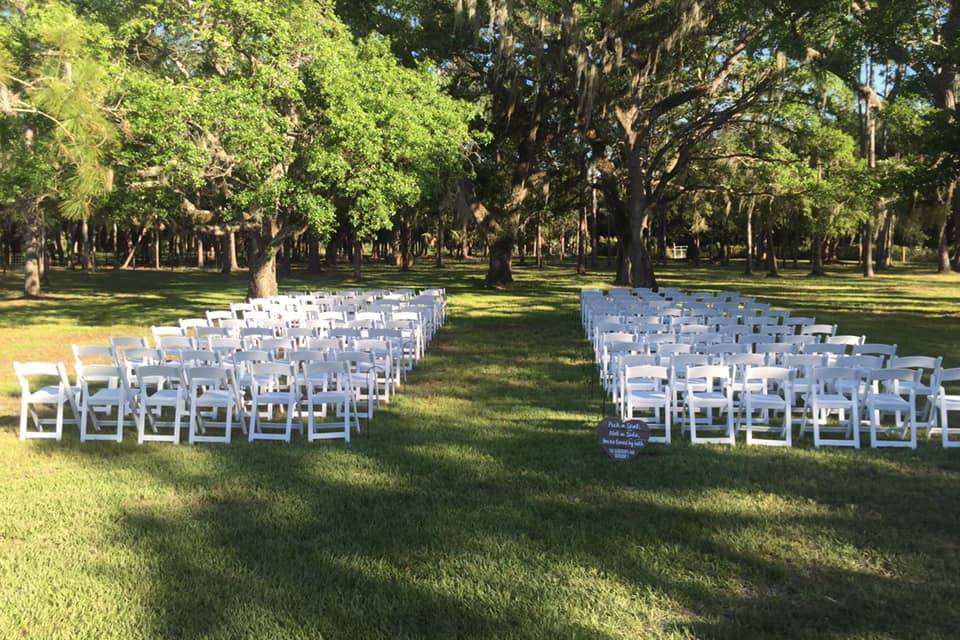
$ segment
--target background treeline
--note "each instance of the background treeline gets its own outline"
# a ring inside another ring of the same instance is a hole
[[[582,272],[592,263],[615,265],[619,284],[655,285],[655,267],[681,244],[692,261],[745,259],[746,270],[777,274],[781,260],[802,261],[819,276],[837,259],[858,260],[866,277],[909,256],[948,272],[960,264],[960,135],[956,99],[960,53],[960,0],[654,0],[649,2],[525,0],[272,0],[65,1],[0,3],[0,259],[5,270],[22,258],[27,295],[37,295],[51,263],[82,269],[181,266],[250,270],[250,295],[268,295],[295,263],[315,272],[337,261],[351,261],[359,278],[364,261],[385,260],[407,269],[417,257],[486,258],[490,284],[509,282],[514,262],[574,255]]]

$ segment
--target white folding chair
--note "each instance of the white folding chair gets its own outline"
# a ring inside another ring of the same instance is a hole
[[[662,435],[650,435],[649,442],[671,444],[671,395],[667,388],[670,378],[668,368],[660,366],[641,365],[639,366],[627,366],[622,369],[620,386],[623,418],[630,420],[640,418],[652,429],[662,430]],[[638,409],[646,412],[640,416],[635,415]],[[651,356],[636,356],[647,359]]]
[[[189,433],[188,440],[190,444],[203,443],[220,443],[229,444],[231,440],[235,413],[238,413],[236,393],[230,370],[222,366],[215,367],[189,367],[184,369],[184,376],[188,385],[189,401]],[[217,419],[222,410],[223,420]],[[243,427],[241,419],[239,426]],[[217,431],[221,433],[207,433]]]
[[[73,389],[68,380],[66,370],[63,363],[29,362],[13,362],[14,370],[21,387],[21,405],[19,429],[20,440],[33,439],[61,439],[65,421],[64,414],[65,404],[69,404],[73,415],[72,420],[65,420],[73,424],[77,424],[79,414]],[[34,408],[36,406],[55,406],[55,418],[42,418]],[[48,382],[56,380],[55,384],[44,385],[35,390],[31,390],[31,380],[38,378]],[[35,430],[28,429],[28,418],[33,423]],[[43,427],[53,425],[53,431],[46,431]]]
[[[915,388],[912,384],[916,378],[916,373],[909,369],[876,369],[868,371],[866,396],[864,401],[869,427],[871,447],[906,447],[917,449],[917,425]],[[883,414],[893,414],[894,424],[891,428],[882,424]],[[881,438],[881,435],[895,434],[896,439]],[[909,418],[905,426],[902,419],[905,413]],[[909,439],[902,439],[909,429]]]
[[[136,426],[136,419],[133,410],[137,399],[130,392],[124,368],[117,365],[92,364],[79,366],[77,374],[80,391],[80,441],[103,440],[121,442],[123,437],[123,429],[128,424],[127,417],[131,418],[130,426]],[[115,432],[105,432],[102,427],[107,420],[115,420],[116,428]],[[96,433],[91,433],[88,429],[88,422],[92,423]],[[110,416],[115,412],[115,417]]]
[[[167,442],[179,444],[183,419],[188,418],[183,378],[181,368],[174,366],[147,366],[137,366],[134,373],[139,391],[137,425],[139,445],[145,442]],[[164,409],[172,410],[173,414],[172,420],[162,420]],[[149,425],[151,433],[145,431]]]
[[[905,368],[913,370],[916,374],[915,382],[900,384],[913,387],[917,401],[923,400],[922,413],[918,418],[921,427],[929,429],[935,426],[936,416],[935,405],[943,357],[913,356],[891,357],[888,362],[888,368]]]
[[[350,373],[351,386],[356,400],[365,402],[365,412],[358,415],[367,419],[372,419],[377,397],[377,384],[373,358],[371,354],[365,352],[349,351],[344,351],[334,354],[335,361],[345,363]]]
[[[860,448],[860,404],[859,391],[863,385],[863,376],[859,370],[850,368],[818,367],[812,370],[809,396],[807,402],[810,406],[812,427],[815,447],[828,446],[845,446]],[[832,412],[837,412],[837,427],[824,424]],[[845,437],[825,438],[823,434],[838,433]],[[805,432],[805,421],[800,433]]]
[[[349,444],[351,437],[351,430],[354,426],[359,433],[360,427],[356,414],[354,397],[350,385],[350,374],[343,362],[303,362],[302,383],[306,390],[307,436],[310,443],[320,439],[342,438]],[[340,416],[343,420],[321,421],[317,418],[327,418],[328,412],[330,416]]]
[[[745,417],[746,441],[748,445],[792,446],[792,411],[790,382],[792,377],[792,371],[785,367],[761,366],[763,367],[746,367],[743,376],[743,394],[741,402]],[[779,427],[773,424],[770,417],[778,412],[782,413],[782,423]],[[779,437],[758,437],[754,435],[755,430],[779,435]],[[758,425],[755,417],[757,411],[761,411],[761,421]]]
[[[942,369],[939,379],[940,383],[937,396],[937,407],[939,411],[939,422],[938,426],[941,431],[942,442],[943,448],[953,448],[960,447],[960,440],[953,439],[949,436],[960,433],[960,427],[951,427],[948,419],[951,412],[960,412],[960,368]]]
[[[837,325],[819,324],[811,324],[809,325],[801,326],[800,333],[802,335],[808,335],[816,337],[820,342],[824,342],[826,338],[836,335]]]
[[[278,440],[290,443],[291,439],[294,413],[299,413],[299,396],[298,383],[292,365],[286,363],[270,362],[256,362],[251,364],[251,405],[249,413],[248,438],[250,442],[258,440]],[[281,407],[286,415],[281,423],[274,420],[274,407]]]
[[[730,368],[725,366],[709,365],[688,367],[686,374],[685,385],[686,389],[685,400],[692,444],[735,444],[733,393],[732,384],[733,380]],[[713,410],[726,414],[725,424],[715,424],[713,418]],[[724,434],[720,436],[698,436],[698,430],[703,431],[720,431]],[[703,409],[706,419],[698,422],[697,413]]]

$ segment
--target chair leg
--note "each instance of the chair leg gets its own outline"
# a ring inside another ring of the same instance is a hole
[[[671,444],[671,434],[672,426],[671,413],[671,409],[669,405],[669,400],[665,401],[663,417],[665,433],[665,444]]]
[[[55,429],[55,439],[59,442],[62,438],[63,425],[64,415],[64,397],[61,395],[58,399],[57,405]]]
[[[173,444],[180,444],[181,430],[181,425],[183,417],[184,409],[182,398],[178,397],[176,405],[172,438]]]
[[[788,399],[786,406],[783,420],[784,422],[784,436],[787,447],[792,447],[792,425],[793,421],[792,416],[792,406]]]
[[[230,444],[232,437],[232,420],[234,409],[232,402],[228,402],[225,408],[225,443]]]
[[[138,444],[144,444],[145,429],[147,408],[145,402],[141,402],[136,418],[138,437]]]
[[[81,414],[80,437],[81,442],[87,441],[87,423],[89,408],[88,409],[89,402],[85,401],[81,407]]]
[[[21,401],[21,406],[20,423],[19,427],[20,431],[20,440],[24,440],[27,439],[28,415],[28,402],[25,396]]]
[[[729,442],[732,446],[736,444],[736,431],[732,401],[730,401],[727,406],[727,429]]]

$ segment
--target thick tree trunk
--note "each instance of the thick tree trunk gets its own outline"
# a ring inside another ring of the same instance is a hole
[[[630,220],[630,229],[631,233],[630,242],[631,279],[630,284],[635,287],[657,288],[657,283],[648,245],[648,234],[647,223],[649,219],[648,210],[637,215],[633,211]]]
[[[327,267],[335,267],[338,263],[339,242],[338,237],[334,234],[327,244],[325,250],[325,262]]]
[[[542,226],[539,214],[536,221],[535,254],[536,264],[538,269],[543,269],[543,247]]]
[[[361,238],[357,237],[354,242],[353,263],[353,273],[354,279],[359,283],[362,279],[363,246]]]
[[[159,227],[154,227],[153,236],[153,242],[152,246],[153,252],[153,268],[159,270],[161,267],[161,239]]]
[[[897,220],[896,214],[891,211],[886,211],[884,217],[878,247],[877,267],[882,270],[886,270],[893,267],[893,242]]]
[[[121,264],[119,268],[122,269],[126,269],[132,265],[135,265],[137,252],[144,237],[146,232],[146,227],[141,227],[136,241],[131,240],[129,230],[127,236],[128,253],[125,259]]]
[[[119,246],[119,231],[117,223],[112,223],[112,232],[111,236],[113,260],[114,269],[119,268],[120,261]],[[59,242],[59,232],[58,234],[58,244]]]
[[[938,243],[938,265],[937,272],[941,274],[951,273],[952,269],[949,252],[949,245],[947,235],[948,220],[943,220],[939,226]]]
[[[467,259],[470,255],[470,250],[469,233],[468,222],[464,219],[461,230],[461,242],[460,253],[462,259]]]
[[[225,275],[239,270],[237,261],[236,240],[236,231],[227,227],[221,239],[221,255],[222,261],[221,270]]]
[[[598,235],[598,191],[594,186],[591,190],[592,213],[591,214],[592,227],[590,235],[591,245],[591,261],[590,259],[591,268],[596,269],[597,265]]]
[[[489,254],[489,262],[486,283],[492,286],[507,284],[513,282],[512,267],[512,256],[515,243],[515,238],[511,235],[507,234],[493,238],[488,242]]]
[[[308,240],[308,272],[315,275],[322,273],[322,266],[320,256],[320,240],[311,234]]]
[[[753,216],[755,204],[752,198],[746,203],[746,254],[745,275],[753,275],[753,257],[754,253],[753,230]]]
[[[414,262],[413,249],[412,226],[408,218],[402,214],[400,224],[400,243],[398,259],[398,264],[400,271],[407,272],[413,267]]]
[[[861,233],[861,250],[862,272],[864,277],[874,277],[873,258],[873,231],[872,220],[868,219],[862,226]]]
[[[251,230],[248,239],[248,259],[249,267],[248,298],[258,298],[276,295],[278,290],[276,274],[276,248],[273,243],[277,232],[276,223],[272,218],[266,217],[259,230]]]
[[[779,267],[773,230],[771,229],[766,230],[767,277],[781,277]]]
[[[81,254],[82,272],[88,276],[91,271],[90,238],[88,219],[85,217],[80,220],[81,238]]]
[[[811,252],[811,271],[810,275],[815,276],[822,276],[826,275],[824,265],[824,237],[822,232],[814,232],[812,237]]]
[[[953,218],[953,232],[954,250],[953,261],[957,269],[960,270],[960,187],[955,181],[952,188],[952,194],[951,203]]]
[[[436,268],[443,268],[444,264],[443,259],[443,253],[445,242],[445,228],[442,219],[438,219],[438,231],[436,240],[435,263]]]
[[[579,210],[578,236],[577,249],[577,273],[580,275],[585,275],[587,271],[586,264],[586,247],[588,235],[588,227],[586,206],[582,205]]]
[[[41,260],[40,233],[42,223],[42,213],[37,209],[31,208],[26,214],[23,227],[24,286],[24,295],[29,298],[33,298],[39,296],[41,292],[40,261]]]

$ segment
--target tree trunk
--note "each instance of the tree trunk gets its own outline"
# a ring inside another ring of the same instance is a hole
[[[222,248],[221,252],[222,256],[222,264],[221,269],[223,274],[228,274],[239,270],[237,262],[236,239],[236,231],[227,227],[224,234],[221,239]]]
[[[40,230],[42,223],[42,213],[37,209],[32,207],[26,213],[23,228],[24,285],[24,295],[29,298],[34,298],[39,296],[41,292],[40,265]]]
[[[811,252],[811,276],[825,276],[824,259],[824,237],[822,232],[814,232],[812,237]]]
[[[81,260],[82,272],[88,276],[91,270],[90,251],[90,241],[89,226],[87,218],[83,217],[80,222],[81,236]]]
[[[320,240],[311,233],[308,242],[308,272],[315,275],[322,273],[322,268],[320,256]]]
[[[400,220],[400,249],[398,258],[400,271],[405,272],[410,271],[414,263],[413,249],[412,226],[407,215],[402,214]]]
[[[781,277],[779,267],[773,230],[769,228],[766,232],[767,261],[768,277]]]
[[[467,259],[470,255],[469,231],[468,226],[468,222],[464,219],[461,230],[461,242],[460,253],[462,259]]]
[[[196,239],[196,253],[197,251],[196,266],[202,270],[205,266],[204,242],[201,234],[197,234]]]
[[[120,261],[119,246],[119,231],[117,223],[115,221],[112,225],[112,233],[111,237],[112,245],[113,261],[114,269],[119,268]],[[59,241],[59,233],[58,235],[58,243]]]
[[[947,235],[948,220],[943,220],[939,226],[938,243],[938,265],[937,272],[941,274],[947,274],[952,272],[949,251],[949,245]]]
[[[335,267],[338,263],[339,242],[338,237],[334,234],[326,245],[324,258],[327,267]]]
[[[639,287],[658,288],[648,244],[649,223],[655,203],[650,201],[645,190],[642,150],[631,139],[631,146],[628,150],[627,157],[629,191],[628,210],[630,232],[631,286]]]
[[[159,226],[154,228],[153,235],[153,268],[157,270],[161,269],[161,239]]]
[[[877,265],[879,269],[887,270],[893,267],[893,243],[897,219],[896,214],[892,211],[886,211],[882,225],[880,242],[878,246],[878,256]]]
[[[130,235],[128,230],[127,237],[128,252],[125,259],[119,268],[124,269],[136,264],[136,254],[145,235],[146,231],[146,227],[141,227],[137,238],[135,242],[130,239]]]
[[[535,253],[536,264],[538,269],[543,269],[543,248],[542,225],[540,217],[538,214],[536,222]]]
[[[485,280],[488,285],[494,286],[513,283],[512,268],[512,256],[516,238],[509,234],[494,237],[488,242],[489,254],[489,262],[487,275]]]
[[[861,227],[861,256],[863,277],[874,277],[873,258],[873,235],[872,220],[868,219]]]
[[[960,269],[960,187],[955,180],[952,189],[952,193],[951,204],[953,216],[953,227],[954,255],[953,259],[957,269]]]
[[[443,251],[445,243],[445,228],[442,219],[438,219],[438,228],[436,241],[435,262],[436,268],[443,268],[444,265],[443,260]]]
[[[598,235],[598,196],[596,187],[592,187],[591,192],[592,212],[591,216],[592,224],[592,230],[590,235],[591,243],[591,268],[596,269],[597,265]]]
[[[274,242],[277,232],[276,222],[270,217],[264,217],[260,230],[252,230],[248,237],[248,258],[249,268],[248,299],[275,296],[278,290],[276,272],[276,249]]]
[[[353,267],[353,271],[354,279],[359,283],[362,279],[363,246],[362,241],[358,236],[355,240],[354,244]]]
[[[578,238],[577,247],[577,273],[580,275],[585,275],[587,271],[586,266],[586,246],[588,234],[587,211],[585,205],[582,205],[579,210]]]
[[[746,256],[745,275],[753,276],[753,256],[754,252],[753,231],[753,216],[755,204],[752,198],[747,201],[746,208]]]

